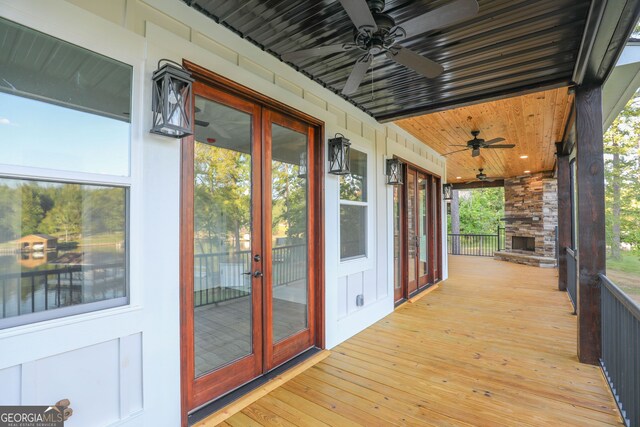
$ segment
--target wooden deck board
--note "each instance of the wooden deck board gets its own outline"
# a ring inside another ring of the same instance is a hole
[[[230,425],[334,425],[385,425],[446,426],[453,425],[498,426],[528,425],[579,426],[622,425],[612,397],[598,367],[578,363],[576,355],[576,319],[565,294],[556,290],[556,271],[473,257],[450,257],[450,278],[426,297],[398,308],[394,313],[332,350],[330,356],[227,420]]]

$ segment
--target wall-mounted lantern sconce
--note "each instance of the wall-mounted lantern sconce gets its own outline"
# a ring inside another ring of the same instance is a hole
[[[443,184],[442,188],[443,190],[443,198],[445,201],[449,201],[452,200],[452,193],[453,189],[452,188],[452,184]]]
[[[403,185],[403,162],[396,158],[391,158],[386,160],[386,173],[387,181],[386,181],[388,185]]]
[[[302,152],[300,153],[299,162],[298,177],[302,178],[306,178],[307,174],[307,154],[306,152]]]
[[[329,152],[329,173],[339,175],[343,175],[350,174],[350,141],[341,134],[337,133],[334,138],[330,139],[328,144]]]
[[[158,68],[152,75],[153,96],[152,100],[153,122],[151,133],[177,138],[181,138],[192,134],[193,103],[192,96],[192,79],[190,73],[177,63],[166,59],[161,59],[158,63]],[[161,68],[160,62],[166,62]]]

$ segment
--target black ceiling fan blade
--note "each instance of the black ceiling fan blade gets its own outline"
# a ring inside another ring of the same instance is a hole
[[[468,149],[468,147],[466,148],[443,154],[443,156],[447,156],[452,154],[464,151],[467,151]]]
[[[492,145],[484,147],[486,149],[495,149],[510,148],[514,148],[515,146],[515,144],[498,144],[496,145]]]
[[[505,141],[505,139],[500,137],[499,138],[495,138],[484,142],[483,145],[487,146],[490,145],[500,142]]]
[[[478,148],[474,148],[472,151],[472,157],[478,157],[480,154],[480,149]]]
[[[427,32],[434,29],[445,27],[477,15],[479,7],[476,0],[457,0],[448,4],[419,16],[408,20],[398,25],[406,32],[407,38]]]
[[[366,1],[367,0],[340,0],[340,2],[356,28],[360,29],[362,27],[368,27],[375,31],[378,29],[375,21]]]
[[[335,45],[321,46],[312,48],[289,52],[284,53],[280,56],[283,60],[293,62],[308,58],[328,55],[334,53],[342,52],[348,50],[348,47],[344,44]]]
[[[434,78],[440,75],[444,70],[443,66],[414,52],[406,48],[400,47],[386,53],[386,56],[394,61],[407,67],[428,78]]]
[[[347,95],[353,94],[357,90],[364,78],[367,71],[370,66],[373,59],[373,55],[365,55],[356,62],[352,71],[342,91],[342,94]]]

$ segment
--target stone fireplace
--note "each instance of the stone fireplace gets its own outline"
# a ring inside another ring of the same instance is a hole
[[[504,181],[505,197],[505,251],[495,252],[495,259],[543,267],[555,267],[556,263],[557,192],[557,182],[551,171],[511,178]]]

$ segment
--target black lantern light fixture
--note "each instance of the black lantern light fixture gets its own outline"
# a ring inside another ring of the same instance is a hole
[[[153,96],[152,100],[153,122],[151,133],[177,138],[181,138],[192,134],[192,120],[193,116],[192,87],[193,79],[188,71],[177,63],[166,59],[161,59],[158,63],[158,68],[152,75]],[[162,62],[166,63],[161,67],[159,66]]]
[[[449,201],[452,200],[452,193],[453,189],[452,188],[452,184],[443,184],[442,188],[443,190],[443,198],[445,201]]]
[[[386,173],[387,181],[386,181],[388,185],[403,185],[403,163],[397,158],[386,159]]]
[[[350,141],[341,134],[336,132],[335,138],[329,139],[328,149],[329,147],[329,173],[337,175],[345,175],[350,174]]]
[[[299,160],[298,177],[302,178],[306,178],[307,176],[307,169],[308,171],[307,164],[307,153],[305,152],[301,152],[299,158]]]

